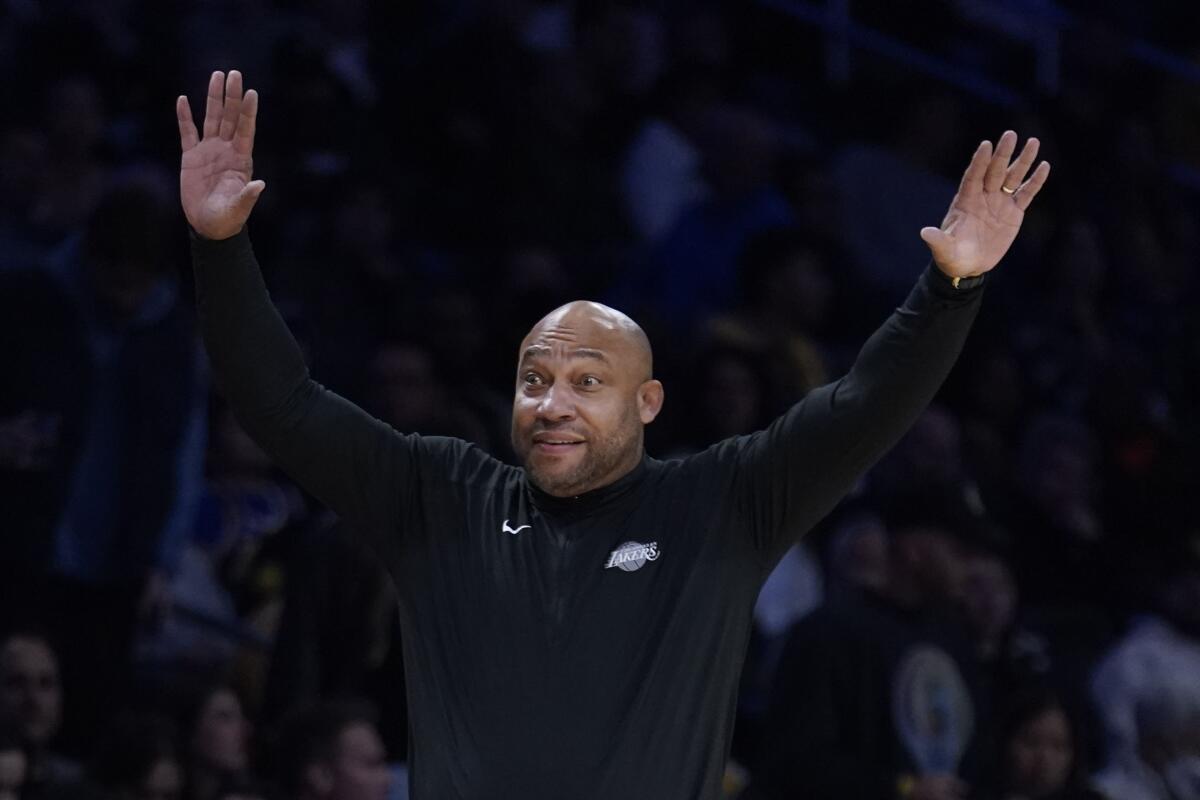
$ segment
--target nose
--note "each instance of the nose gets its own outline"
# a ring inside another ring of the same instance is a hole
[[[546,420],[553,421],[565,421],[575,418],[575,406],[573,394],[569,385],[554,383],[543,393],[538,406],[538,416]]]

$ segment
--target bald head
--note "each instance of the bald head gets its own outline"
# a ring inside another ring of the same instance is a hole
[[[541,349],[552,346],[547,340],[579,345],[584,351],[598,349],[607,357],[619,359],[618,365],[629,370],[630,374],[641,380],[650,380],[653,373],[652,351],[649,340],[642,328],[632,318],[620,311],[594,301],[576,300],[554,309],[536,324],[522,342],[521,355],[522,360],[531,346]]]
[[[635,468],[642,456],[643,427],[656,417],[663,399],[662,385],[652,378],[652,354],[648,338],[640,326],[623,313],[597,302],[575,301],[557,308],[540,320],[523,340],[519,354],[513,418],[513,446],[534,483],[552,494],[572,495],[603,486]]]

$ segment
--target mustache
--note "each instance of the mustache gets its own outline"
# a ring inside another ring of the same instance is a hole
[[[585,431],[579,430],[570,423],[562,424],[551,424],[537,423],[526,432],[526,436],[531,439],[543,435],[551,434],[556,435],[565,435],[580,439],[587,439],[588,437]]]

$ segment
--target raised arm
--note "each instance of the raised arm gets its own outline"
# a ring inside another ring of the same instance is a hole
[[[417,456],[417,437],[400,435],[343,398],[323,388],[309,377],[300,349],[270,299],[244,227],[251,210],[266,184],[252,179],[252,153],[258,102],[255,91],[243,93],[241,73],[232,70],[228,76],[214,71],[209,84],[202,139],[197,133],[186,96],[178,98],[177,111],[182,149],[180,190],[183,210],[194,232],[192,246],[201,330],[218,385],[228,399],[238,420],[259,445],[304,488],[376,539],[395,528]]]
[[[764,431],[738,442],[738,484],[735,497],[750,518],[755,542],[771,564],[845,495],[864,471],[876,462],[912,425],[940,388],[961,350],[980,304],[983,276],[997,265],[1016,237],[1026,210],[1048,177],[1049,163],[1043,162],[1029,175],[1039,145],[1031,138],[1017,159],[1012,160],[1018,136],[1009,130],[994,147],[987,140],[978,146],[940,228],[926,227],[920,233],[932,251],[933,259],[904,303],[868,340],[846,377],[814,390]]]

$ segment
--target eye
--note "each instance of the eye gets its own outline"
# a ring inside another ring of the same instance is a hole
[[[580,381],[580,385],[589,388],[597,387],[602,383],[595,375],[585,375]]]
[[[522,379],[525,385],[530,386],[540,386],[543,382],[541,376],[534,372],[530,372],[523,375]]]

